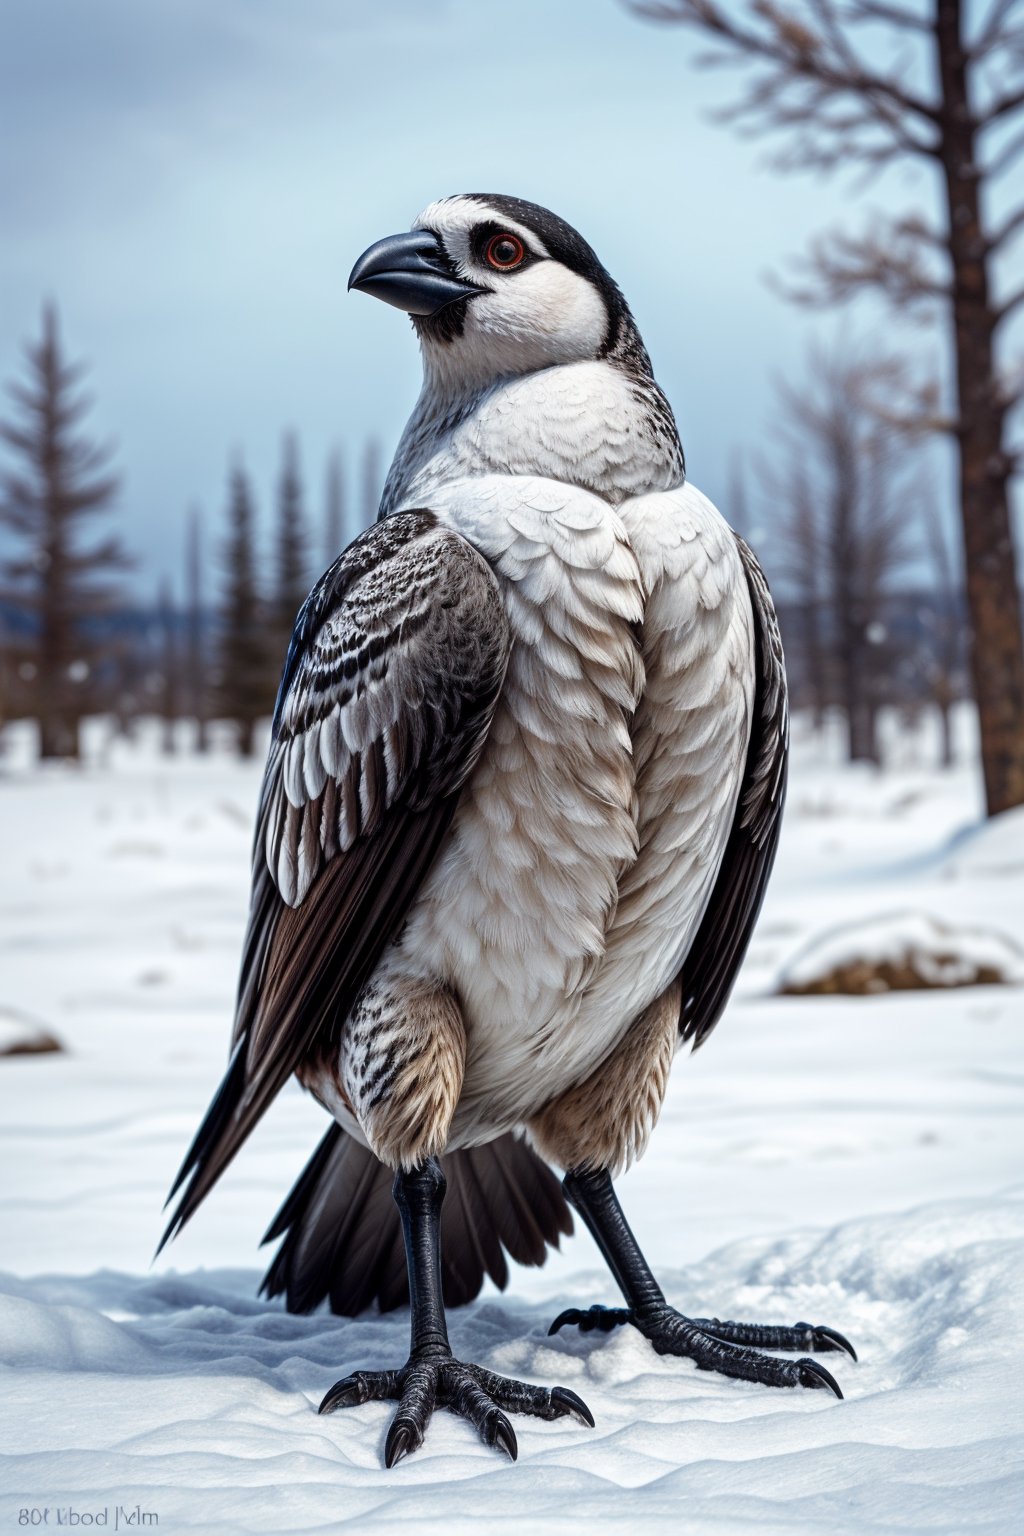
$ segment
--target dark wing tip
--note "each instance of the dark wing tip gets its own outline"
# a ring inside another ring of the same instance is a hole
[[[777,618],[765,577],[754,554],[738,535],[736,540],[747,583],[753,612],[756,684],[749,745],[733,825],[709,902],[682,968],[683,1000],[680,1015],[680,1034],[696,1050],[710,1034],[725,1008],[748,947],[762,905],[778,847],[787,782],[789,741],[788,699],[783,651]]]

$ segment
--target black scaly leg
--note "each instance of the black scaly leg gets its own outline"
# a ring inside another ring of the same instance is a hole
[[[485,1444],[499,1446],[513,1461],[517,1456],[516,1434],[503,1410],[526,1413],[548,1420],[571,1414],[592,1427],[595,1420],[578,1395],[562,1387],[548,1389],[501,1377],[479,1366],[454,1359],[448,1338],[441,1284],[440,1247],[440,1213],[447,1182],[438,1160],[431,1157],[412,1171],[396,1173],[393,1194],[402,1219],[410,1286],[411,1344],[408,1362],[398,1370],[356,1372],[335,1384],[325,1396],[318,1412],[324,1413],[374,1400],[397,1400],[400,1404],[387,1436],[384,1456],[388,1468],[419,1447],[436,1406],[443,1406],[473,1423]]]
[[[650,1340],[658,1353],[691,1357],[700,1368],[773,1386],[829,1387],[840,1399],[843,1394],[831,1374],[814,1360],[781,1361],[756,1350],[844,1350],[856,1359],[852,1346],[836,1330],[799,1323],[790,1328],[686,1318],[668,1305],[625,1218],[607,1170],[569,1170],[564,1179],[565,1194],[591,1232],[627,1302],[626,1308],[567,1309],[551,1324],[550,1334],[569,1324],[606,1332],[621,1324],[632,1323]]]

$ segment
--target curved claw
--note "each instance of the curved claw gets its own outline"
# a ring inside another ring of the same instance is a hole
[[[351,1375],[334,1384],[325,1395],[318,1408],[318,1414],[330,1413],[341,1407],[356,1406],[366,1400],[361,1384],[357,1376]]]
[[[511,1461],[516,1461],[518,1456],[518,1447],[517,1440],[513,1427],[505,1415],[500,1413],[495,1416],[493,1433],[488,1443],[496,1446],[505,1451]]]
[[[859,1359],[854,1348],[846,1338],[836,1330],[825,1326],[809,1325],[796,1325],[808,1327],[813,1336],[815,1348],[824,1351],[845,1351],[855,1362]]]
[[[407,1419],[396,1418],[390,1426],[385,1444],[384,1457],[386,1469],[390,1469],[405,1456],[418,1447],[422,1437],[417,1437],[414,1427]]]
[[[817,1362],[810,1359],[803,1359],[795,1362],[801,1384],[806,1387],[828,1387],[838,1399],[843,1400],[844,1395],[832,1374]]]
[[[551,1390],[551,1404],[558,1409],[561,1414],[572,1414],[581,1422],[592,1428],[595,1427],[595,1419],[590,1409],[580,1397],[569,1389],[562,1387],[557,1387]]]
[[[554,1336],[563,1326],[570,1325],[578,1326],[584,1333],[596,1329],[603,1332],[610,1332],[613,1328],[627,1323],[631,1318],[627,1309],[606,1307],[596,1304],[587,1309],[575,1308],[568,1308],[558,1315],[549,1328],[547,1336]]]
[[[549,1337],[558,1333],[562,1327],[570,1325],[575,1326],[582,1326],[584,1318],[588,1315],[582,1309],[570,1307],[562,1311],[550,1325],[548,1331]]]

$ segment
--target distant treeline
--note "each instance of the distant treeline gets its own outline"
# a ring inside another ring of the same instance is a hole
[[[116,537],[93,530],[112,517],[118,485],[107,449],[89,439],[81,424],[89,403],[79,392],[80,370],[62,357],[55,312],[46,309],[41,340],[26,348],[27,380],[13,386],[14,416],[0,424],[9,464],[0,481],[0,510],[14,553],[0,564],[0,719],[38,720],[40,756],[75,758],[81,718],[97,712],[115,717],[126,731],[142,715],[164,717],[168,749],[177,741],[176,721],[193,718],[198,748],[204,749],[210,720],[229,722],[240,755],[255,751],[257,726],[270,715],[294,619],[313,581],[376,515],[384,476],[378,443],[365,443],[347,477],[339,451],[330,455],[314,498],[306,490],[296,433],[283,433],[268,541],[258,541],[253,489],[240,453],[229,464],[217,514],[183,514],[181,571],[141,603],[124,584],[131,562]],[[892,376],[871,357],[820,351],[811,355],[803,381],[782,381],[771,453],[757,463],[750,497],[739,469],[723,510],[758,549],[770,576],[781,616],[794,701],[820,717],[837,708],[845,715],[850,759],[878,761],[877,718],[881,707],[934,705],[945,722],[943,756],[950,759],[949,711],[968,689],[966,606],[945,520],[938,513],[919,439],[901,432],[878,402]]]
[[[30,717],[38,722],[41,758],[77,758],[81,720],[90,714],[112,714],[126,727],[139,715],[161,714],[170,725],[184,715],[196,719],[199,749],[206,745],[206,722],[214,716],[232,723],[240,753],[253,752],[255,725],[270,713],[294,618],[314,580],[376,515],[383,483],[382,453],[375,439],[364,443],[348,476],[340,449],[330,453],[318,494],[311,499],[304,485],[297,434],[283,433],[270,548],[259,548],[252,486],[240,454],[233,455],[222,494],[222,511],[210,518],[194,508],[183,518],[182,565],[179,580],[163,579],[150,600],[140,602],[125,583],[134,563],[116,536],[99,532],[114,513],[119,485],[108,447],[92,440],[81,427],[91,401],[78,389],[83,370],[63,357],[55,309],[45,308],[41,338],[25,347],[26,379],[10,387],[14,410],[0,425],[0,442],[8,450],[0,478],[0,635],[0,721]]]

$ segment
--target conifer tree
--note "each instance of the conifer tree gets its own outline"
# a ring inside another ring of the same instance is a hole
[[[186,707],[196,720],[195,746],[198,753],[205,753],[208,749],[208,692],[205,675],[203,637],[201,542],[200,515],[194,508],[189,517],[186,552],[186,582],[187,622],[185,668]]]
[[[334,450],[329,457],[327,467],[324,528],[324,563],[325,569],[334,563],[338,556],[351,540],[353,535],[349,533],[342,463],[340,451]]]
[[[104,659],[105,643],[96,621],[109,607],[114,594],[109,577],[130,563],[115,536],[88,537],[90,521],[110,510],[120,482],[109,466],[112,450],[77,429],[92,402],[77,390],[84,366],[64,361],[55,307],[45,306],[41,340],[26,345],[27,380],[9,386],[16,410],[14,419],[0,422],[0,438],[14,463],[0,475],[0,517],[20,547],[17,555],[1,563],[15,603],[33,617],[35,632],[31,653],[31,708],[38,721],[40,757],[79,757],[79,723],[88,701],[88,685]]]
[[[290,431],[283,439],[282,463],[278,486],[276,544],[276,571],[273,613],[274,638],[282,663],[298,611],[307,594],[309,586],[309,548],[303,508],[303,490],[300,476],[297,437]]]
[[[159,696],[160,714],[163,722],[162,749],[166,755],[172,755],[176,750],[175,730],[181,709],[181,671],[177,629],[177,616],[169,582],[165,580],[160,583],[158,598],[159,641],[160,662],[159,667],[160,689]]]
[[[362,471],[362,527],[367,528],[376,520],[383,488],[382,456],[380,442],[375,438],[369,438],[364,447]]]
[[[256,581],[253,503],[248,479],[240,460],[232,468],[229,479],[228,536],[225,548],[225,582],[222,597],[218,678],[218,701],[221,714],[234,725],[237,750],[242,757],[254,755],[256,724],[273,711],[273,690],[268,663],[265,615]]]

